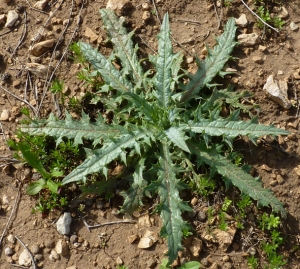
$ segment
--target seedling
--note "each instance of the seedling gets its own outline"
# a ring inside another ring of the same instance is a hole
[[[238,136],[248,136],[254,143],[261,135],[286,135],[288,131],[257,123],[257,117],[249,121],[240,121],[239,111],[233,103],[231,113],[225,118],[220,115],[222,109],[219,100],[234,94],[229,89],[217,90],[213,80],[215,76],[228,74],[222,70],[236,44],[235,39],[235,19],[229,19],[214,49],[208,49],[208,57],[202,62],[198,61],[198,71],[193,75],[181,69],[182,54],[173,54],[168,14],[165,15],[158,38],[158,55],[148,57],[154,70],[144,72],[142,66],[143,60],[138,59],[138,47],[133,45],[131,38],[134,33],[127,33],[123,25],[123,19],[118,19],[111,10],[101,9],[100,12],[111,41],[114,47],[111,56],[107,59],[89,44],[80,42],[73,46],[75,52],[83,59],[89,62],[91,66],[85,65],[85,73],[93,77],[100,75],[104,85],[99,86],[98,94],[105,108],[105,116],[110,112],[112,117],[108,119],[99,113],[97,119],[91,121],[88,115],[83,112],[81,120],[74,120],[68,112],[62,121],[52,115],[45,121],[35,121],[31,124],[23,126],[22,130],[35,135],[47,135],[55,137],[57,146],[66,138],[74,140],[74,146],[81,145],[86,141],[93,142],[84,161],[62,180],[63,185],[73,182],[83,185],[88,183],[92,174],[101,173],[107,180],[100,179],[100,185],[111,179],[111,165],[117,163],[126,165],[130,188],[123,193],[124,203],[121,211],[131,213],[142,205],[144,196],[158,195],[160,202],[157,209],[162,219],[161,235],[168,240],[168,263],[170,264],[177,258],[178,252],[182,248],[181,240],[187,224],[181,217],[182,212],[192,210],[180,197],[180,190],[188,187],[187,183],[192,182],[196,186],[203,171],[209,170],[212,178],[218,173],[228,182],[235,186],[263,206],[271,206],[274,211],[286,216],[286,212],[281,203],[272,195],[271,191],[263,188],[261,183],[226,157],[225,153],[232,151],[232,140]],[[181,83],[184,75],[189,79],[187,84]],[[120,68],[116,68],[112,61],[120,62]]]

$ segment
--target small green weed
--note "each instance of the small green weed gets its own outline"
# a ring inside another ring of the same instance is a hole
[[[179,269],[199,269],[200,267],[200,263],[195,261],[190,261],[192,262],[188,262],[178,268]],[[159,265],[159,269],[169,269],[171,268],[167,259],[163,259],[160,266]]]
[[[247,261],[248,263],[249,269],[254,269],[258,268],[258,259],[256,257],[252,256],[250,257],[249,257]]]
[[[281,29],[285,22],[280,18],[276,16],[271,16],[268,9],[265,6],[261,5],[256,10],[257,15],[267,23],[276,28]],[[259,19],[257,22],[259,28],[264,28],[265,26]]]

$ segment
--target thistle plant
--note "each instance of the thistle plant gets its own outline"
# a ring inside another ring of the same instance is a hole
[[[211,175],[220,174],[224,180],[239,188],[242,193],[248,195],[263,206],[271,206],[273,210],[285,216],[286,212],[280,202],[272,195],[271,191],[262,187],[260,182],[249,174],[242,168],[234,164],[230,158],[226,156],[224,148],[232,150],[232,142],[236,136],[248,136],[254,143],[262,135],[287,135],[287,131],[258,123],[256,117],[249,121],[240,121],[239,116],[239,109],[234,110],[225,118],[220,115],[222,105],[219,100],[229,98],[234,93],[228,89],[218,90],[212,80],[218,75],[226,75],[222,70],[236,44],[235,39],[235,19],[229,19],[214,49],[208,49],[208,55],[204,61],[198,60],[198,72],[191,74],[181,68],[183,57],[180,53],[173,53],[168,13],[164,17],[158,39],[158,53],[148,57],[153,69],[144,71],[143,61],[138,58],[138,47],[134,45],[131,39],[133,32],[128,34],[123,26],[123,18],[118,19],[112,11],[102,8],[100,12],[109,38],[113,45],[112,54],[107,58],[90,45],[80,42],[73,46],[90,65],[91,75],[100,75],[104,83],[98,90],[97,96],[105,106],[106,112],[111,111],[114,116],[109,120],[99,113],[96,120],[91,121],[88,115],[83,112],[81,120],[74,120],[67,111],[64,120],[57,119],[53,114],[46,120],[36,120],[29,125],[23,126],[22,130],[35,135],[43,134],[55,137],[58,145],[64,137],[74,140],[74,145],[82,144],[86,140],[93,141],[93,148],[87,151],[87,157],[82,163],[63,179],[62,184],[73,182],[80,184],[87,184],[91,174],[102,173],[107,179],[96,183],[99,190],[110,180],[110,169],[114,163],[124,163],[127,167],[124,179],[129,178],[130,188],[123,192],[124,202],[121,211],[130,213],[142,206],[144,197],[158,195],[159,201],[157,208],[162,220],[161,236],[166,237],[168,244],[168,259],[171,264],[177,257],[178,251],[182,248],[181,240],[188,223],[182,219],[182,213],[192,209],[180,198],[180,191],[188,186],[189,182],[199,186],[201,169],[210,167]],[[184,85],[182,77],[188,78],[188,82]],[[115,61],[119,64],[121,68],[116,68]]]

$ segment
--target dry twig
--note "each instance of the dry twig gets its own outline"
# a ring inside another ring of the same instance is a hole
[[[19,187],[17,195],[15,199],[14,205],[12,209],[8,220],[6,224],[3,232],[0,239],[0,244],[1,246],[2,242],[7,230],[10,223],[13,215],[17,206],[18,200],[19,202],[20,192],[20,187]]]
[[[15,236],[15,237],[28,252],[31,257],[32,261],[32,265],[33,269],[38,269],[37,264],[36,266],[35,260],[33,255],[29,250],[28,248],[22,241],[19,237]]]
[[[252,10],[251,9],[243,0],[241,0],[241,1],[248,10],[255,16],[265,25],[278,33],[279,33],[279,30],[273,27],[266,22],[260,17]]]
[[[90,232],[90,229],[95,228],[97,228],[108,225],[119,224],[120,224],[126,223],[133,224],[137,222],[133,220],[123,220],[119,221],[107,222],[99,224],[94,225],[90,225],[86,222],[84,218],[83,217],[83,221],[85,225],[89,232]]]

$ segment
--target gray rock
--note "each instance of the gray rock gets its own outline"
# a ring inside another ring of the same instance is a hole
[[[7,28],[14,26],[14,25],[18,19],[19,15],[18,14],[15,10],[10,10],[9,12],[8,10],[7,19],[5,26]]]
[[[72,221],[72,218],[70,213],[69,212],[65,212],[59,219],[57,222],[57,231],[62,234],[65,235],[70,233],[70,225]]]
[[[19,262],[19,265],[24,266],[30,266],[32,261],[31,258],[30,254],[29,253],[25,248],[21,254],[20,254],[18,262]]]
[[[289,109],[291,106],[291,102],[289,101],[287,92],[288,88],[287,82],[283,80],[275,81],[273,75],[270,75],[267,79],[266,83],[263,88],[265,90],[270,94],[272,100],[276,102],[286,109]]]
[[[8,121],[10,117],[10,111],[6,110],[3,110],[0,116],[0,120],[3,121]]]
[[[33,244],[30,248],[31,252],[34,254],[38,254],[40,250],[39,246],[37,244]]]
[[[239,41],[242,46],[253,46],[260,43],[260,39],[258,35],[259,34],[253,33],[250,34],[244,34],[238,35],[237,40],[238,38],[238,43]]]

